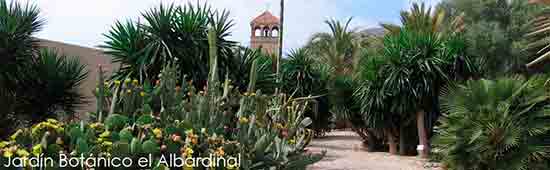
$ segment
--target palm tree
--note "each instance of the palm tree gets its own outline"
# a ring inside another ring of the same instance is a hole
[[[258,49],[252,49],[245,47],[239,47],[234,48],[233,56],[230,64],[227,65],[227,70],[231,70],[228,74],[229,77],[238,88],[241,91],[246,91],[250,77],[250,71],[255,60],[257,62],[256,73],[256,89],[260,90],[264,93],[270,94],[275,92],[276,87],[279,87],[276,81],[276,73],[273,72],[272,65],[273,61],[271,57],[263,53]]]
[[[328,20],[324,22],[329,26],[331,31],[328,33],[315,33],[306,47],[310,49],[313,54],[319,57],[320,62],[328,65],[335,71],[335,75],[351,75],[353,72],[362,54],[360,39],[360,34],[354,30],[350,30],[349,28],[352,18],[349,18],[345,23],[335,20]]]
[[[456,85],[446,88],[442,93],[441,102],[442,108],[445,112],[444,118],[440,119],[439,134],[433,142],[438,155],[449,169],[500,169],[517,170],[528,169],[537,170],[548,169],[550,157],[550,143],[546,140],[550,134],[550,117],[547,113],[550,99],[545,90],[546,79],[539,77],[527,79],[520,77],[512,77],[493,80],[472,80],[463,85]]]
[[[2,23],[0,27],[1,40],[0,45],[0,83],[3,85],[0,87],[13,91],[20,76],[19,72],[26,69],[34,59],[33,55],[37,50],[37,39],[31,36],[33,35],[41,30],[44,24],[44,20],[40,16],[40,11],[35,5],[23,5],[16,2],[9,3],[4,0],[0,0],[0,23]]]
[[[231,57],[236,43],[228,40],[233,23],[229,18],[229,13],[226,11],[219,11],[211,8],[205,4],[204,6],[188,4],[183,6],[177,6],[173,5],[162,5],[151,9],[143,13],[144,23],[132,21],[122,22],[117,22],[105,36],[109,39],[101,47],[105,49],[107,54],[113,56],[113,62],[121,64],[120,70],[115,73],[113,79],[125,79],[130,78],[142,81],[153,81],[158,79],[158,75],[166,63],[171,63],[176,64],[180,70],[180,80],[183,80],[183,76],[187,75],[188,78],[195,80],[195,86],[201,88],[206,85],[206,78],[208,75],[208,41],[207,36],[210,25],[215,30],[217,40],[219,76],[224,76],[230,71],[227,69],[232,67]]]
[[[0,0],[0,95],[0,104],[3,109],[0,113],[2,117],[1,136],[11,131],[13,127],[9,127],[24,121],[32,123],[43,120],[44,118],[56,116],[53,112],[63,111],[71,116],[79,105],[85,103],[85,99],[81,93],[79,87],[86,78],[88,73],[83,64],[81,64],[77,58],[73,56],[68,57],[60,54],[53,50],[39,49],[38,40],[34,36],[37,32],[41,30],[45,22],[41,17],[39,8],[29,4],[23,5],[16,1],[9,3],[4,0]]]
[[[392,104],[397,105],[391,111],[400,113],[407,117],[407,112],[415,112],[415,118],[418,132],[419,144],[425,148],[419,154],[423,157],[427,157],[429,152],[429,136],[426,124],[427,117],[425,112],[437,112],[437,108],[432,107],[436,104],[434,101],[440,86],[453,75],[452,68],[454,63],[458,58],[463,57],[462,52],[465,47],[464,42],[459,39],[455,38],[460,27],[460,22],[453,22],[453,27],[448,28],[451,32],[444,31],[443,25],[444,21],[443,14],[438,10],[434,13],[431,12],[431,8],[427,8],[423,5],[413,4],[410,12],[402,12],[402,27],[387,25],[384,26],[390,33],[385,37],[383,54],[387,59],[385,66],[380,71],[385,77],[383,81],[383,91],[391,92],[392,100]]]
[[[277,83],[281,83],[280,82],[282,78],[280,74],[281,70],[281,61],[283,54],[283,49],[284,31],[284,16],[285,4],[284,0],[280,0],[280,22],[279,39],[279,45],[278,54],[276,62],[276,69],[277,79]]]
[[[526,65],[528,67],[532,67],[546,60],[550,55],[550,45],[548,36],[550,32],[550,14],[548,10],[544,10],[539,16],[534,19],[533,24],[533,28],[526,36],[531,38],[535,40],[528,44],[528,49],[535,49],[536,51],[535,53],[537,57]],[[535,3],[547,5],[549,4],[547,1],[540,0],[536,1],[528,1],[531,3]]]
[[[329,26],[331,32],[315,33],[305,48],[309,50],[311,54],[329,75],[327,78],[328,81],[327,86],[329,92],[328,96],[331,104],[330,109],[331,111],[341,123],[347,122],[352,113],[356,110],[353,104],[352,96],[354,87],[354,74],[360,58],[365,54],[363,49],[361,48],[362,38],[361,34],[354,30],[350,30],[350,24],[353,18],[349,18],[345,23],[335,20],[328,20],[324,22]]]
[[[361,107],[361,115],[364,120],[366,126],[370,131],[375,131],[388,139],[386,139],[389,146],[389,150],[391,154],[397,154],[397,142],[396,144],[397,129],[401,123],[401,117],[398,113],[393,111],[391,107],[401,106],[400,104],[394,103],[392,101],[394,97],[391,92],[384,90],[384,77],[382,74],[382,67],[384,67],[385,61],[384,57],[373,57],[366,58],[362,60],[359,76],[358,78],[361,82],[357,87],[353,95],[356,100]],[[367,140],[372,140],[373,136],[368,136]],[[368,141],[369,146],[374,142]]]
[[[311,108],[306,111],[306,116],[312,118],[313,122],[312,127],[315,133],[315,136],[322,136],[332,125],[331,120],[332,116],[329,111],[328,106],[328,98],[326,95],[328,92],[326,88],[327,80],[322,73],[316,61],[312,57],[308,49],[304,48],[298,48],[290,51],[287,58],[283,61],[281,69],[282,79],[282,92],[293,95],[297,97],[317,96],[312,102]]]

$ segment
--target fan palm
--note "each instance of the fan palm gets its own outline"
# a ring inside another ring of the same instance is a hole
[[[120,70],[112,77],[118,79],[134,78],[143,81],[155,81],[163,66],[169,63],[177,64],[180,71],[181,80],[185,75],[194,80],[196,86],[201,87],[205,85],[208,72],[208,38],[207,40],[208,27],[211,26],[216,33],[217,40],[219,76],[223,76],[230,70],[226,69],[233,67],[230,57],[236,44],[235,42],[227,40],[231,34],[230,30],[234,24],[229,18],[229,13],[226,11],[218,11],[205,5],[204,6],[188,4],[183,6],[177,6],[173,5],[161,5],[142,13],[144,19],[144,23],[132,21],[122,22],[117,22],[108,33],[104,35],[109,39],[101,47],[105,49],[107,54],[113,56],[113,62],[121,64]]]
[[[518,77],[513,77],[494,80],[483,80],[469,81],[464,85],[451,86],[442,92],[441,105],[446,114],[440,121],[439,134],[434,141],[434,145],[440,155],[444,164],[453,170],[480,169],[505,170],[521,170],[525,169],[540,170],[549,168],[547,162],[550,158],[550,143],[544,141],[550,133],[550,115],[548,115],[548,109],[550,98],[545,91],[544,85],[546,80],[537,77],[529,79]]]

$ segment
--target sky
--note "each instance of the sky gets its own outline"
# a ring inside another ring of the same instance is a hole
[[[38,5],[42,12],[42,16],[47,22],[42,31],[37,34],[37,37],[90,47],[99,47],[106,39],[103,34],[109,31],[116,20],[139,19],[140,13],[161,3],[168,3],[185,4],[191,2],[195,5],[197,1],[201,3],[206,3],[217,9],[228,9],[235,24],[232,30],[231,39],[239,42],[245,46],[249,46],[250,32],[250,21],[267,9],[278,17],[279,13],[279,0],[11,0]],[[404,9],[408,9],[412,1],[425,2],[431,5],[437,4],[438,0],[285,0],[285,34],[284,47],[285,51],[305,45],[313,33],[329,31],[324,21],[330,19],[345,20],[349,17],[353,17],[351,27],[360,29],[376,27],[381,23],[399,23],[399,12]]]

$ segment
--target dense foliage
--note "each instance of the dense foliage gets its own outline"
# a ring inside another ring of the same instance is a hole
[[[523,169],[540,170],[549,168],[550,152],[548,138],[550,134],[550,115],[548,115],[549,97],[545,88],[546,79],[539,77],[527,79],[520,77],[513,77],[509,78],[500,78],[496,80],[471,80],[462,85],[454,85],[443,91],[441,101],[442,107],[446,114],[440,121],[439,134],[433,142],[442,161],[450,170],[480,169],[503,170],[518,170]]]
[[[525,71],[524,66],[533,58],[532,54],[537,51],[525,51],[528,47],[530,42],[524,35],[530,31],[530,23],[541,10],[540,6],[529,4],[527,0],[485,0],[481,1],[477,0],[443,0],[439,6],[443,9],[448,16],[464,16],[465,32],[464,34],[468,44],[468,47],[466,51],[468,55],[484,58],[487,64],[486,68],[491,76],[500,75],[509,72],[520,72]]]
[[[113,79],[119,80],[123,80],[127,78],[133,79],[137,79],[141,82],[154,82],[165,64],[170,63],[176,64],[179,69],[180,81],[186,75],[194,80],[194,85],[198,88],[206,85],[206,77],[208,77],[208,46],[207,31],[209,27],[216,30],[217,44],[218,48],[219,72],[218,76],[223,77],[227,74],[232,67],[236,67],[240,63],[235,63],[232,57],[233,49],[236,48],[236,42],[229,41],[228,38],[231,34],[230,30],[233,24],[228,11],[219,11],[208,6],[199,4],[195,5],[189,4],[182,6],[178,6],[172,4],[158,6],[142,13],[144,20],[140,22],[136,21],[117,22],[108,33],[104,35],[109,39],[101,47],[105,49],[107,54],[113,57],[113,63],[121,64],[121,68],[113,75]]]
[[[79,89],[80,84],[85,80],[88,74],[84,65],[79,62],[78,58],[61,54],[54,50],[42,49],[39,47],[38,40],[34,36],[37,32],[41,30],[45,22],[40,15],[40,11],[36,6],[30,5],[23,5],[16,1],[9,3],[4,0],[0,2],[0,85],[0,117],[1,131],[0,136],[4,136],[18,125],[27,122],[38,122],[48,117],[55,117],[57,112],[62,112],[69,113],[70,116],[75,113],[76,107],[84,103],[84,99]]]

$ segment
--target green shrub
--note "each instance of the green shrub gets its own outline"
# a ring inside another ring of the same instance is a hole
[[[549,97],[545,90],[544,84],[547,81],[537,77],[529,79],[514,77],[494,80],[471,80],[464,85],[460,85],[446,89],[441,100],[442,108],[447,114],[441,119],[438,134],[433,143],[435,147],[434,151],[445,165],[452,170],[462,170],[481,169],[500,170],[547,169],[550,156],[550,144],[547,140],[550,133]]]

